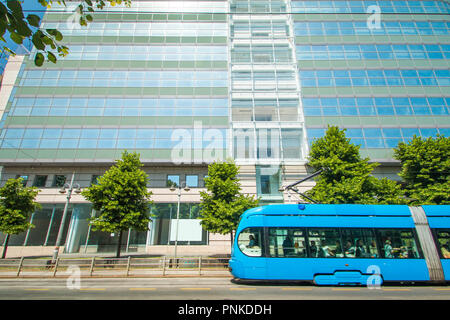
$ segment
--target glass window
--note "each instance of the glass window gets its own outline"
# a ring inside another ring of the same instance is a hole
[[[65,175],[55,175],[53,180],[52,187],[63,187],[67,179]]]
[[[350,258],[376,258],[379,256],[378,249],[373,231],[369,229],[359,229],[355,228],[353,229],[342,229],[342,237],[344,244],[344,251],[345,257]]]
[[[61,129],[56,129],[48,128],[44,130],[43,134],[43,138],[59,138],[59,137],[61,133]]]
[[[14,138],[18,139],[22,138],[24,131],[24,129],[7,129],[4,137],[7,138]]]
[[[23,179],[23,182],[22,183],[24,187],[26,186],[28,181],[29,177],[28,175],[16,175],[16,179],[21,178]]]
[[[373,138],[381,137],[382,136],[381,131],[381,129],[377,128],[364,128],[363,130],[366,137]]]
[[[382,130],[385,137],[390,137],[388,138],[395,137],[401,137],[401,132],[399,128],[383,128]]]
[[[63,214],[63,208],[55,208],[53,216],[53,220],[51,225],[49,225],[49,227],[47,241],[44,245],[55,245],[57,238],[57,237]],[[70,223],[72,207],[69,207],[65,222],[62,238],[63,239],[62,244],[64,243],[66,238]]]
[[[196,175],[186,175],[186,186],[191,187],[198,187],[198,176]]]
[[[43,131],[43,129],[26,129],[23,138],[26,139],[40,139]]]
[[[90,182],[91,187],[93,185],[97,185],[98,183],[98,178],[102,175],[92,175],[91,180],[91,184]]]
[[[408,138],[412,138],[414,135],[419,136],[420,134],[419,129],[417,128],[403,128],[401,129],[404,137]]]
[[[438,133],[436,128],[422,128],[420,129],[422,137],[432,137],[437,135],[437,133]]]
[[[306,244],[305,239],[304,230],[299,228],[269,228],[269,257],[306,257],[307,255]]]
[[[166,186],[169,187],[178,187],[180,184],[180,179],[179,175],[168,175],[167,177]]]
[[[438,248],[441,254],[441,258],[446,259],[450,259],[450,229],[442,229],[436,231],[436,235],[438,246]]]
[[[33,212],[32,221],[31,221],[34,226],[34,228],[29,229],[29,233],[26,239],[27,239],[25,245],[30,246],[40,246],[45,245],[45,241],[47,234],[49,226],[50,221],[52,216],[52,209],[45,208],[34,213]]]
[[[343,253],[341,241],[338,229],[327,228],[325,229],[317,229],[309,229],[308,233],[309,247],[309,257],[316,258],[324,258],[343,257]]]
[[[377,231],[378,233],[378,237],[381,242],[381,258],[421,258],[419,251],[419,247],[415,239],[414,234],[412,230],[398,229],[381,229]]]
[[[36,175],[33,184],[33,186],[38,187],[45,187],[45,186],[47,179],[47,175]]]
[[[385,147],[382,138],[370,139],[372,138],[367,138],[366,141],[367,148],[383,148]]]
[[[263,249],[262,238],[262,228],[246,228],[239,233],[238,238],[238,246],[241,252],[248,256],[258,257],[262,256]]]
[[[81,132],[81,130],[79,129],[63,129],[62,132],[62,136],[60,136],[64,139],[75,139],[79,137]]]
[[[264,194],[268,194],[272,193],[269,191],[271,190],[270,185],[270,176],[266,175],[262,175],[260,178],[261,189],[261,193]]]

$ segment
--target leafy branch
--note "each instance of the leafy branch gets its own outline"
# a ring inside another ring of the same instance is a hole
[[[33,14],[29,14],[25,17],[22,6],[23,1],[15,0],[5,0],[0,2],[0,40],[6,43],[5,37],[7,36],[18,45],[22,45],[26,39],[30,40],[33,44],[37,51],[34,61],[36,66],[42,66],[46,60],[56,64],[58,57],[66,57],[69,53],[69,48],[61,43],[63,36],[59,30],[55,29],[45,29],[40,27],[41,23],[41,18],[37,15]],[[75,11],[75,22],[77,22],[82,26],[87,26],[89,22],[93,22],[93,17],[91,13],[95,12],[95,9],[103,9],[107,1],[112,6],[124,4],[128,7],[131,5],[131,0],[83,0],[77,7]],[[54,2],[66,6],[65,0],[37,0],[44,8],[50,8]],[[13,55],[17,54],[10,48],[6,45],[3,49]]]

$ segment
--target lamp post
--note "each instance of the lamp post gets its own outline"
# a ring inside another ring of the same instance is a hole
[[[78,194],[81,193],[81,189],[79,184],[77,183],[74,184],[75,171],[72,175],[72,176],[70,184],[67,183],[58,191],[63,194],[66,193],[66,189],[68,189],[65,206],[64,209],[62,218],[59,229],[55,247],[53,254],[52,262],[55,263],[58,256],[60,244],[61,243],[65,222],[72,193],[74,191],[74,187],[76,188],[74,192]]]
[[[177,189],[175,186],[172,186],[169,190],[173,192],[178,189],[178,200],[177,213],[175,233],[175,238],[174,257],[176,261],[177,255],[177,250],[178,234],[179,214],[180,209],[181,189],[183,189],[187,192],[191,189],[184,183],[185,187],[183,188],[182,188],[181,184],[179,185]]]

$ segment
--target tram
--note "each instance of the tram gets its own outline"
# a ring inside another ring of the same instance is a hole
[[[409,207],[405,205],[309,204],[281,204],[262,206],[248,210],[242,215],[237,229],[229,265],[232,275],[237,279],[266,280],[287,280],[310,281],[317,285],[360,285],[381,284],[387,282],[420,282],[443,283],[450,282],[450,205],[425,205],[418,207]]]

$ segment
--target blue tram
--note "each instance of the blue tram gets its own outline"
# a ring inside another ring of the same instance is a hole
[[[344,205],[308,204],[283,204],[258,207],[246,211],[242,216],[237,230],[229,266],[234,277],[240,279],[269,280],[290,280],[311,281],[318,285],[381,284],[387,281],[443,283],[450,280],[450,205],[413,207],[402,205]]]

